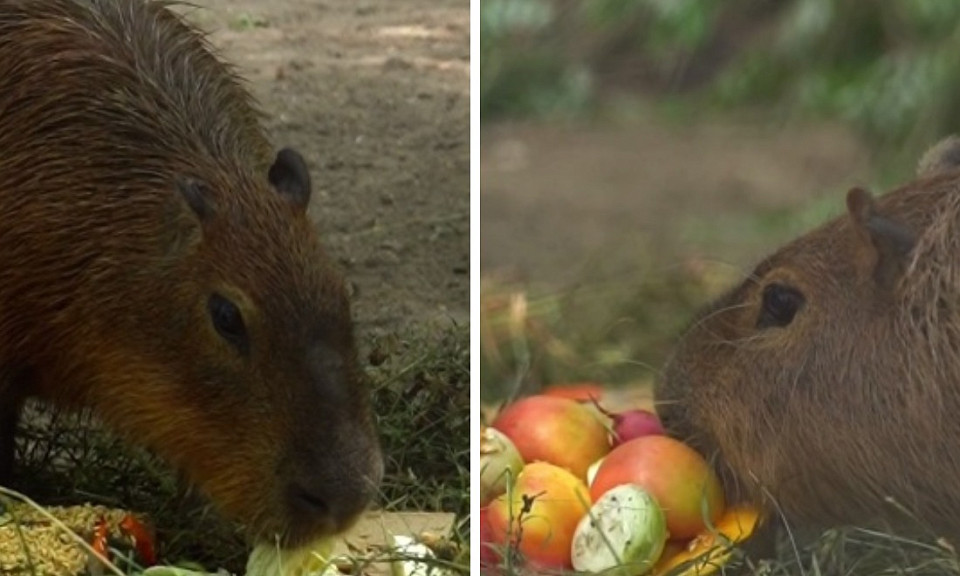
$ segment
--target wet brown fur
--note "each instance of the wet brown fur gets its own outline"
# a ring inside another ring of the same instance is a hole
[[[847,213],[800,237],[766,257],[742,284],[704,310],[683,337],[666,367],[656,392],[658,408],[670,432],[689,441],[717,463],[731,500],[752,501],[763,507],[768,517],[797,528],[815,529],[851,525],[898,530],[929,530],[960,542],[960,337],[960,141],[954,138],[932,149],[920,164],[917,179],[874,200],[863,189],[852,189],[848,195]],[[775,281],[799,289],[806,301],[791,323],[784,327],[756,328],[763,287]]]
[[[236,75],[216,57],[203,37],[161,3],[127,0],[0,0],[0,454],[9,440],[17,407],[27,396],[37,396],[60,406],[91,406],[109,425],[168,460],[259,539],[280,535],[290,543],[344,527],[338,520],[289,518],[281,482],[308,475],[317,484],[364,487],[334,493],[365,501],[372,495],[382,469],[366,391],[357,366],[349,307],[342,277],[324,251],[303,206],[272,189],[266,176],[275,154],[259,123],[262,115]],[[228,297],[239,306],[252,343],[249,358],[241,357],[213,328],[205,305],[212,291]],[[180,190],[190,181],[200,182],[207,218],[193,211]],[[0,462],[0,474],[9,474],[10,462]]]

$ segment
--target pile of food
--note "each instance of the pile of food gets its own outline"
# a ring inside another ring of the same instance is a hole
[[[139,519],[128,511],[87,504],[77,506],[40,508],[33,504],[4,500],[0,509],[0,574],[36,574],[46,576],[71,576],[93,570],[101,563],[94,554],[110,559],[113,550],[122,552],[126,557],[141,566],[154,562],[153,541],[149,531]]]
[[[749,507],[727,506],[718,477],[702,456],[687,445],[665,435],[657,416],[650,410],[634,408],[614,413],[603,407],[603,388],[594,385],[570,387],[558,385],[505,406],[487,426],[481,424],[480,486],[481,566],[485,573],[497,573],[507,564],[537,571],[563,569],[628,576],[678,574],[703,575],[715,572],[730,557],[731,547],[749,537],[757,521],[757,512]]]
[[[152,529],[146,521],[126,510],[88,504],[63,507],[43,507],[14,492],[3,490],[21,500],[0,496],[0,574],[31,576],[128,575],[135,576],[233,576],[225,570],[208,571],[197,564],[166,565],[158,555]],[[260,543],[251,550],[244,576],[448,576],[453,573],[443,565],[459,555],[460,549],[447,537],[453,514],[371,513],[363,517],[348,533],[340,536],[320,538],[295,549],[283,549],[268,543]]]

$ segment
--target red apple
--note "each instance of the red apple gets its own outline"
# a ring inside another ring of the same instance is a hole
[[[572,568],[570,553],[573,538],[577,525],[590,508],[591,502],[588,489],[584,482],[563,468],[544,462],[534,462],[526,465],[520,473],[511,491],[493,500],[488,507],[488,518],[493,542],[506,543],[518,550],[525,561],[541,569],[553,569]]]
[[[589,466],[610,451],[608,431],[598,416],[588,408],[571,399],[538,395],[521,399],[505,407],[491,425],[511,439],[525,462],[544,461],[567,469],[580,479],[585,480]]]
[[[665,432],[659,419],[653,412],[640,409],[634,409],[612,415],[613,425],[613,447],[618,446],[633,439],[649,435],[661,435]]]
[[[718,477],[702,456],[690,447],[670,437],[658,435],[651,435],[634,439],[619,446],[609,453],[597,471],[590,488],[591,498],[596,500],[609,489],[625,483],[634,483],[650,492],[662,507],[666,516],[667,529],[671,539],[691,538],[702,532],[706,526],[703,514],[705,508],[712,523],[717,523],[724,511],[724,497]]]

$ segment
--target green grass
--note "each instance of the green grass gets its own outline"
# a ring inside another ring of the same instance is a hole
[[[377,369],[376,413],[381,417],[379,422],[389,473],[383,485],[383,501],[392,509],[442,510],[464,516],[469,513],[470,419],[469,327],[452,327],[427,341],[422,337],[393,342],[393,358]]]
[[[375,389],[375,406],[387,467],[377,506],[388,511],[438,511],[456,513],[457,522],[449,551],[467,549],[469,516],[469,327],[448,325],[416,328],[385,341],[367,342],[377,365],[367,368]],[[105,432],[89,414],[61,414],[38,404],[31,404],[22,425],[17,486],[43,505],[71,505],[89,502],[146,513],[156,526],[162,562],[189,561],[213,571],[220,567],[242,574],[250,550],[234,526],[218,517],[206,501],[184,490],[170,470],[159,460]],[[439,561],[454,572],[468,573],[467,551],[448,554]]]

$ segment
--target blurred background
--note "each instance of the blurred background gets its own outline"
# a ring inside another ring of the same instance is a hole
[[[695,309],[749,271],[759,257],[803,231],[842,212],[849,187],[863,184],[878,194],[910,179],[920,155],[943,135],[960,130],[960,110],[955,101],[960,85],[960,2],[933,0],[578,0],[481,0],[481,146],[482,396],[486,405],[548,384],[588,380],[645,390]]]

